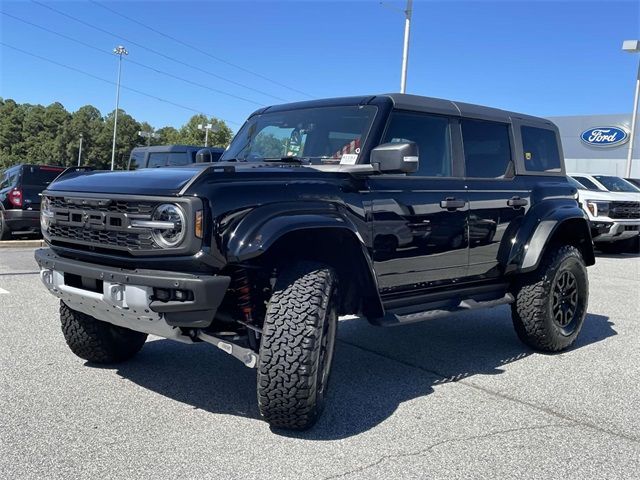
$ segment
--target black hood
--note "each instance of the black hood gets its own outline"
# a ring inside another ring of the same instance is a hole
[[[165,195],[176,196],[188,182],[207,166],[201,164],[192,167],[185,167],[144,169],[133,171],[96,171],[72,173],[64,176],[50,184],[47,191],[55,191],[94,193],[132,194],[149,195]]]

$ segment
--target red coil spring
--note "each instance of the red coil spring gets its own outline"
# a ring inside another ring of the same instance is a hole
[[[234,288],[237,298],[238,305],[244,315],[247,322],[252,321],[252,310],[251,289],[247,272],[243,269],[241,269],[236,272],[234,279]]]

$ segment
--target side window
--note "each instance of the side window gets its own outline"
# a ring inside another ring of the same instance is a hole
[[[139,168],[142,168],[144,163],[144,152],[140,151],[132,151],[130,155],[129,165],[129,169],[131,170],[135,170]]]
[[[464,149],[466,177],[499,178],[505,175],[511,161],[511,150],[509,134],[509,125],[505,124],[487,121],[468,119],[462,119],[461,123]]]
[[[418,145],[419,163],[419,170],[413,175],[442,177],[451,176],[451,146],[449,121],[446,117],[404,112],[393,112],[391,119],[382,143],[388,143],[412,141]]]
[[[525,167],[527,171],[542,172],[557,171],[561,171],[561,165],[559,151],[556,137],[556,133],[552,130],[526,126],[522,126],[521,131],[523,147]]]
[[[0,189],[4,189],[6,188],[13,187],[17,181],[18,174],[19,170],[15,170],[13,171],[9,171],[5,172],[3,176],[0,177]]]

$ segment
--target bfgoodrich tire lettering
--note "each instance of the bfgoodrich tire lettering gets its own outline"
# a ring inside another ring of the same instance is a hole
[[[516,300],[512,307],[512,316],[515,329],[520,339],[525,343],[535,349],[551,352],[563,350],[573,344],[581,329],[586,315],[588,302],[588,280],[586,268],[580,252],[574,246],[561,246],[546,254],[537,270],[521,279],[515,289]]]
[[[60,306],[60,315],[63,333],[66,341],[73,353],[89,362],[105,364],[121,362],[133,357],[143,346],[148,335],[101,321],[83,313],[73,310],[61,301]]]
[[[307,429],[313,425],[322,410],[332,361],[337,325],[337,283],[334,270],[322,264],[305,262],[283,271],[277,279],[274,291],[269,303],[264,324],[258,369],[258,403],[261,414],[272,427],[299,430]]]

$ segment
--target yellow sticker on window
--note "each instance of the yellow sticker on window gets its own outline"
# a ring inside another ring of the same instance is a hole
[[[531,160],[532,158],[532,154],[529,152],[525,152],[525,159],[527,160]]]

